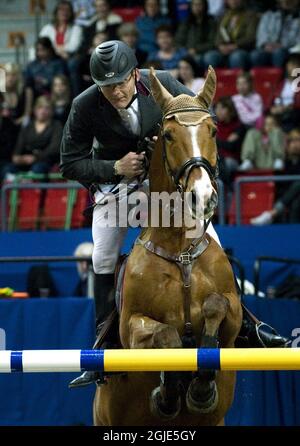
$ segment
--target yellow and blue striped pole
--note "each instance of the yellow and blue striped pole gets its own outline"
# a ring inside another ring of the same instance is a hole
[[[35,350],[13,351],[0,351],[0,373],[25,372],[76,372],[90,370],[110,372],[185,371],[196,371],[200,369],[231,370],[300,370],[300,348],[275,349],[260,348],[254,349],[201,349],[137,349],[127,350],[123,349],[107,350]]]

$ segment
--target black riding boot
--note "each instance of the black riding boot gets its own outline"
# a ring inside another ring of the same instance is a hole
[[[114,274],[95,274],[94,283],[94,294],[96,314],[96,333],[97,341],[100,334],[105,327],[106,320],[112,313],[115,307],[115,301],[113,293],[114,285]],[[69,388],[79,387],[88,385],[94,382],[100,384],[104,383],[103,373],[91,371],[87,371],[70,382]],[[113,333],[113,330],[108,328],[106,333],[104,342],[96,342],[93,348],[97,349],[102,348],[112,348],[116,343],[116,337]]]
[[[272,348],[288,347],[290,340],[278,334],[274,328],[265,323],[260,321],[242,304],[243,312],[243,317],[242,326],[238,337],[235,343],[236,347],[248,347],[257,348],[261,347]]]

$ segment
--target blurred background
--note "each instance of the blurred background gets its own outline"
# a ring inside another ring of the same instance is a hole
[[[59,150],[63,127],[68,117],[73,98],[92,85],[89,69],[89,59],[94,47],[107,40],[121,39],[135,50],[140,68],[153,67],[166,70],[196,93],[201,89],[208,66],[212,65],[217,73],[217,91],[214,103],[214,111],[218,125],[217,142],[220,159],[219,204],[214,220],[218,234],[244,290],[244,302],[261,319],[275,327],[283,335],[290,337],[297,348],[300,329],[300,230],[300,9],[298,0],[261,1],[257,0],[155,0],[137,1],[80,0],[66,1],[44,0],[0,0],[0,272],[0,348],[15,350],[30,349],[91,348],[94,338],[94,318],[91,219],[84,211],[91,203],[88,191],[79,184],[63,179],[59,171]],[[66,385],[73,375],[38,374],[34,375],[0,375],[0,425],[92,425],[93,387],[70,391]],[[299,372],[239,372],[235,401],[226,421],[231,425],[296,425],[300,423],[300,393]],[[139,231],[131,229],[122,250],[127,253]]]

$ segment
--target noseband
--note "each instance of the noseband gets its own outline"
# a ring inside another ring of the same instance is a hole
[[[217,178],[219,174],[218,161],[218,156],[216,166],[212,166],[210,162],[205,158],[201,156],[199,157],[193,157],[186,160],[175,172],[171,167],[167,157],[165,137],[162,134],[163,142],[163,152],[162,154],[166,169],[176,187],[177,191],[181,193],[185,191],[188,179],[191,172],[193,168],[198,167],[203,167],[208,174],[211,181],[215,183]],[[173,110],[169,112],[163,116],[163,121],[168,118],[176,114],[181,113],[200,111],[205,113],[211,116],[208,110],[203,108],[197,107],[191,107],[189,108],[185,108]],[[179,181],[184,176],[185,178],[185,183],[183,187]]]

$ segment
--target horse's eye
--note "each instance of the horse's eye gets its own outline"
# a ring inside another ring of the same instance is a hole
[[[170,132],[169,131],[165,131],[167,132],[164,132],[164,138],[168,141],[172,141],[172,136]]]

